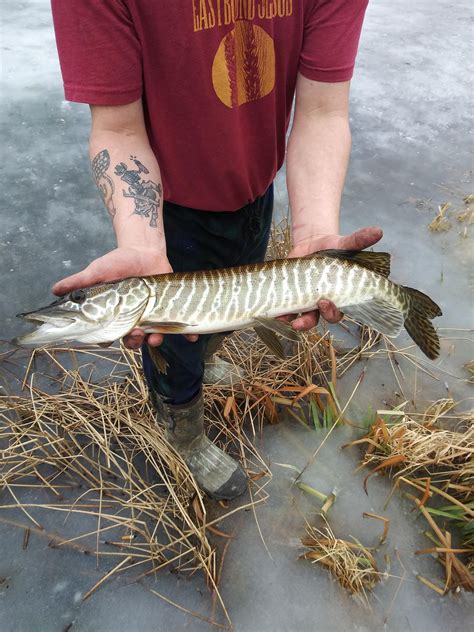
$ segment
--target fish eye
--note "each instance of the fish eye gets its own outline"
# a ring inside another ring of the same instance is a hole
[[[76,290],[73,290],[70,294],[69,298],[74,302],[79,304],[84,302],[86,298],[86,294],[84,290],[80,289]]]

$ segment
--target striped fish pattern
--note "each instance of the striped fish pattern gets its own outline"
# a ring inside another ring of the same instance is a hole
[[[173,273],[149,277],[136,277],[73,292],[47,307],[19,316],[42,325],[37,330],[18,339],[20,344],[40,344],[75,340],[86,343],[102,343],[114,341],[138,326],[147,332],[193,334],[212,333],[254,327],[260,334],[264,330],[290,335],[291,328],[274,318],[289,313],[303,313],[314,309],[322,298],[332,301],[340,310],[357,321],[391,337],[398,336],[404,324],[410,335],[427,356],[433,359],[439,355],[439,339],[430,321],[441,314],[440,308],[427,296],[416,290],[389,281],[390,257],[387,253],[324,251],[308,257],[278,260],[232,268],[188,273]]]

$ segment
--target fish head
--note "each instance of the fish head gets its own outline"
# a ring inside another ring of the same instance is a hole
[[[21,345],[39,345],[74,341],[82,343],[111,343],[131,331],[138,322],[146,307],[149,296],[149,290],[145,283],[138,278],[130,278],[119,282],[102,284],[83,289],[77,289],[47,305],[34,311],[22,313],[18,316],[39,326],[33,331],[17,338],[13,341]]]

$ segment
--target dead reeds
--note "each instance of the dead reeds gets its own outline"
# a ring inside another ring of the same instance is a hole
[[[168,567],[183,572],[204,572],[211,590],[217,591],[216,548],[209,537],[221,538],[226,535],[214,525],[240,508],[252,506],[261,499],[258,485],[253,483],[252,502],[243,501],[240,506],[223,510],[217,518],[209,519],[205,501],[186,465],[167,442],[150,406],[137,355],[124,350],[101,362],[111,362],[107,377],[96,379],[95,371],[96,353],[88,351],[43,351],[33,353],[47,359],[51,367],[49,387],[39,386],[40,376],[32,368],[34,363],[30,360],[24,382],[28,394],[0,396],[0,434],[1,456],[0,487],[3,491],[1,510],[20,510],[26,521],[10,520],[12,525],[43,532],[42,517],[45,512],[59,512],[65,517],[78,513],[89,520],[90,529],[69,538],[53,533],[47,535],[55,547],[72,547],[102,558],[117,558],[114,567],[83,596],[84,600],[113,575],[134,567],[141,577]],[[252,456],[244,441],[237,440],[236,445],[244,465],[252,472]],[[38,498],[24,497],[24,491],[40,491]],[[268,470],[262,465],[259,470],[265,474]]]
[[[382,412],[392,420],[384,420],[380,415],[366,436],[349,445],[364,444],[368,445],[363,461],[364,465],[375,466],[364,481],[365,490],[369,476],[379,471],[393,472],[396,480],[394,489],[402,486],[404,496],[410,499],[431,528],[425,534],[435,546],[420,550],[416,554],[434,554],[445,570],[445,582],[442,586],[419,575],[421,581],[440,594],[460,588],[474,591],[474,565],[472,561],[474,553],[474,413],[454,413],[455,403],[451,400],[442,399],[436,402],[421,414],[412,413],[406,414],[399,410]],[[458,546],[454,545],[454,540],[460,541]]]
[[[474,196],[471,194],[462,196],[463,205],[459,206],[450,202],[446,202],[438,206],[438,210],[437,214],[428,225],[428,229],[432,232],[445,232],[450,230],[453,226],[454,221],[457,221],[458,225],[463,225],[460,234],[463,238],[468,238],[468,229],[474,222]]]
[[[220,358],[232,365],[242,377],[231,384],[205,385],[210,405],[207,414],[211,423],[236,429],[239,419],[247,419],[254,434],[260,432],[264,423],[277,423],[282,411],[301,423],[315,427],[330,426],[338,417],[340,409],[335,392],[336,374],[336,359],[329,334],[321,336],[315,333],[303,334],[299,343],[294,343],[283,361],[269,353],[264,343],[252,333],[245,331],[235,333],[226,339],[219,353]]]
[[[455,405],[448,400],[440,400],[426,411],[419,421],[412,416],[403,414],[396,423],[386,423],[380,415],[365,438],[354,441],[351,445],[368,443],[364,461],[365,465],[376,465],[376,471],[397,465],[398,475],[412,474],[421,470],[429,473],[436,470],[438,477],[444,474],[452,478],[472,478],[474,474],[474,415],[467,415],[460,417],[465,426],[464,430],[456,431],[440,427],[437,423],[444,413]]]
[[[380,578],[380,574],[378,570],[374,556],[368,548],[359,543],[336,538],[328,522],[322,530],[308,524],[306,526],[306,535],[301,541],[304,547],[308,549],[301,557],[314,563],[320,564],[327,568],[342,586],[368,605],[367,592],[371,592]]]

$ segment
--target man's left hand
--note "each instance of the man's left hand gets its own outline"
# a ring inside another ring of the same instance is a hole
[[[382,238],[383,234],[382,230],[377,227],[365,227],[347,236],[341,235],[320,235],[308,238],[297,243],[288,254],[288,258],[302,257],[319,251],[328,249],[349,250],[359,251],[370,247],[376,243]],[[298,317],[295,313],[281,317],[282,320],[290,321],[293,328],[299,331],[305,331],[315,327],[319,320],[320,314],[328,323],[335,323],[341,320],[343,315],[331,301],[323,299],[318,302],[318,309],[304,314]]]

